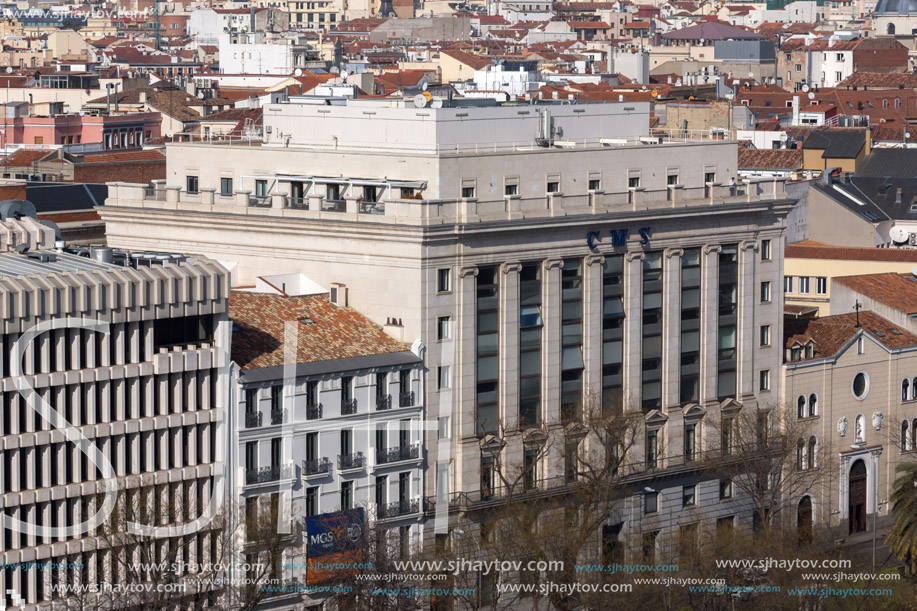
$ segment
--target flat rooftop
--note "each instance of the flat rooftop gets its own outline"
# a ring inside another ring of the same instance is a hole
[[[7,276],[11,277],[43,275],[49,273],[58,273],[88,271],[107,271],[121,268],[119,266],[94,260],[86,257],[53,251],[37,251],[19,254],[9,252],[0,254],[0,276]]]

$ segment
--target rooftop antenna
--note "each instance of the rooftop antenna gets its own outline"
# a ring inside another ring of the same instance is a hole
[[[857,298],[854,308],[856,312],[856,323],[855,327],[858,328],[860,327],[859,314],[859,312],[862,306]]]

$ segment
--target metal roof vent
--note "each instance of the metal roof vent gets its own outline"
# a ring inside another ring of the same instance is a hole
[[[51,263],[57,261],[57,254],[52,252],[30,252],[25,254],[29,258],[38,261],[42,263]]]

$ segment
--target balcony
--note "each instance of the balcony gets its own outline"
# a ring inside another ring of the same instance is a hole
[[[278,409],[276,410],[271,410],[271,425],[279,425],[283,424],[287,422],[287,409]]]
[[[330,473],[332,465],[328,457],[319,459],[305,460],[303,464],[303,469],[306,477],[310,477],[324,475]]]
[[[245,429],[261,427],[263,419],[261,412],[250,412],[245,414]]]
[[[344,200],[324,199],[321,204],[321,210],[328,212],[346,212],[346,203]]]
[[[407,515],[415,514],[420,512],[420,503],[419,499],[410,500],[406,499],[399,501],[377,506],[377,515],[378,519],[389,519]]]
[[[341,407],[341,415],[352,415],[357,413],[357,399],[353,399],[349,401],[343,401]]]
[[[308,209],[308,199],[301,197],[296,197],[290,196],[285,199],[286,206],[284,207],[291,209],[304,210]]]
[[[376,406],[377,410],[385,410],[390,409],[392,404],[391,399],[391,395],[376,395]]]
[[[250,196],[248,203],[249,207],[264,208],[271,208],[271,203],[269,196]]]
[[[352,453],[354,454],[340,455],[338,457],[338,471],[350,470],[361,469],[365,466],[365,459],[362,452]]]
[[[415,405],[415,395],[413,391],[403,392],[399,394],[399,407],[410,407]]]
[[[306,410],[307,420],[316,420],[322,418],[323,407],[321,403],[317,404],[307,405]]]
[[[387,449],[377,449],[377,465],[388,464],[402,461],[417,460],[420,455],[420,443],[408,446],[399,446]]]
[[[289,465],[282,466],[272,466],[257,468],[247,468],[245,471],[245,481],[246,485],[251,485],[278,481],[281,479],[287,479],[291,477],[291,469]]]

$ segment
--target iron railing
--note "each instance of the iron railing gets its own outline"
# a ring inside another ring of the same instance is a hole
[[[391,408],[391,395],[376,395],[376,406],[378,410],[386,410]]]
[[[357,452],[352,454],[340,455],[338,457],[338,470],[358,469],[363,468],[365,464],[365,459],[362,452]]]
[[[325,474],[329,473],[331,470],[331,461],[327,458],[322,458],[318,459],[308,460],[304,461],[304,469],[306,476]]]
[[[412,407],[415,403],[415,396],[413,390],[408,392],[403,392],[399,394],[399,407]]]
[[[387,519],[419,513],[421,505],[419,499],[408,500],[407,499],[377,506],[377,517],[380,519]]]
[[[278,409],[276,410],[271,410],[271,425],[278,425],[283,424],[287,422],[287,409]]]
[[[323,407],[321,403],[317,403],[319,404],[307,405],[306,409],[307,413],[307,420],[314,420],[322,418]]]
[[[351,415],[357,413],[357,399],[353,399],[349,401],[343,401],[341,407],[341,415]]]
[[[252,468],[246,469],[245,476],[245,480],[247,485],[278,481],[280,479],[286,479],[291,477],[291,470],[289,465],[283,466],[270,466],[258,468]]]
[[[398,446],[386,449],[377,449],[377,464],[387,464],[402,461],[419,459],[420,453],[420,443],[407,446]]]
[[[254,428],[262,426],[263,417],[261,412],[250,412],[245,414],[245,428]]]

